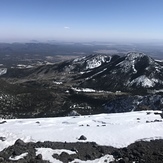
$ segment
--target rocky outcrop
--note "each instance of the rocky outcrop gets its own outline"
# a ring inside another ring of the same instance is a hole
[[[10,163],[14,162],[21,163],[48,163],[48,161],[43,159],[43,158],[42,154],[37,154],[37,149],[42,148],[46,148],[54,150],[56,149],[59,150],[63,149],[71,151],[72,154],[63,151],[59,154],[53,154],[51,157],[61,161],[64,163],[67,163],[77,159],[85,161],[88,160],[94,160],[102,157],[106,155],[112,155],[113,159],[112,163],[130,163],[134,162],[151,163],[162,163],[163,157],[162,150],[163,152],[163,140],[152,140],[148,142],[142,141],[136,142],[126,147],[118,149],[116,148],[105,146],[100,146],[93,142],[88,142],[84,143],[80,142],[74,143],[70,143],[64,142],[66,143],[56,142],[49,142],[25,143],[21,141],[21,140],[18,140],[14,145],[7,148],[0,152],[0,161],[4,163]],[[105,162],[109,161],[106,156]]]

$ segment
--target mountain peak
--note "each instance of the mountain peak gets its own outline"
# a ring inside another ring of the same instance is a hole
[[[154,62],[154,59],[147,55],[143,53],[134,52],[131,52],[127,53],[127,54],[125,58],[125,59],[130,61],[134,61],[147,60],[145,61],[149,63],[149,64]]]
[[[123,57],[125,58],[115,66],[119,66],[117,67],[121,68],[121,72],[124,73],[131,73],[136,74],[140,69],[141,71],[149,66],[154,63],[154,59],[153,59],[145,54],[143,53],[131,52],[127,54]]]

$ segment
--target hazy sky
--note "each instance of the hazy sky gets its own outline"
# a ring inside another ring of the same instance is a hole
[[[45,40],[85,41],[96,41],[125,40],[140,40],[163,39],[163,0],[0,0],[0,42],[12,41]]]

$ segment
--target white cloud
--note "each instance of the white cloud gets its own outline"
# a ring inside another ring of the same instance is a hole
[[[65,25],[64,29],[70,29],[70,27],[66,26]]]

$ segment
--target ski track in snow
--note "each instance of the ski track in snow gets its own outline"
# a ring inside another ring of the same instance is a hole
[[[0,140],[0,151],[15,143],[15,141],[19,138],[26,142],[48,141],[63,142],[78,142],[76,141],[87,142],[85,141],[95,142],[100,145],[106,145],[115,147],[119,148],[121,147],[125,147],[136,141],[141,140],[162,139],[163,137],[163,123],[160,114],[153,114],[156,112],[161,113],[161,111],[140,111],[138,112],[119,113],[113,114],[102,114],[71,117],[44,118],[22,119],[7,119],[5,123],[0,124],[0,137],[5,137],[5,140]],[[46,159],[47,150],[43,150],[38,149],[39,153],[43,152],[43,156],[44,154]],[[83,134],[87,139],[86,141],[77,139]],[[52,153],[56,153],[56,151],[52,151],[48,154]],[[0,119],[0,123],[5,120]],[[53,159],[52,162],[56,162]]]

